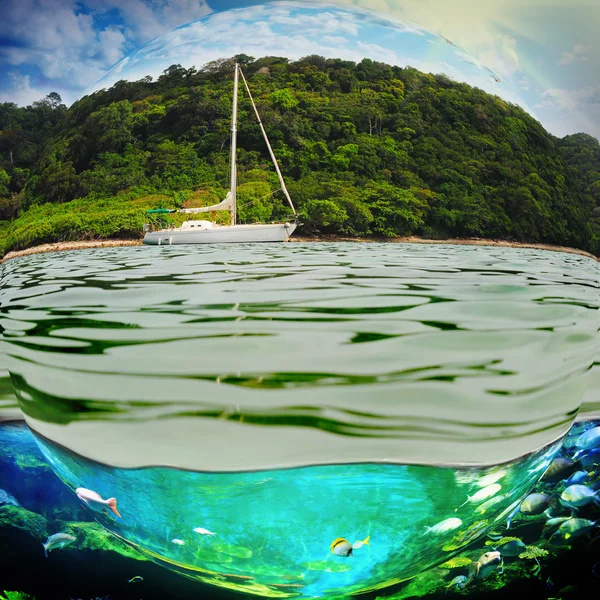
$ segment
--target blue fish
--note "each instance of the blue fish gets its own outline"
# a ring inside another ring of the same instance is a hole
[[[581,470],[582,471],[577,471],[571,475],[568,479],[565,480],[565,485],[568,487],[572,485],[578,484],[582,484],[588,480],[590,476],[588,472]]]
[[[593,469],[600,465],[600,448],[596,448],[588,452],[579,458],[579,461],[582,466],[588,469]]]
[[[586,431],[579,436],[576,441],[576,446],[579,451],[576,456],[584,451],[593,449],[600,446],[600,426],[596,426]]]

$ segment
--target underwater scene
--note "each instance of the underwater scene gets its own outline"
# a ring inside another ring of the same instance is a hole
[[[600,420],[576,423],[563,443],[509,464],[487,469],[461,469],[387,465],[323,466],[222,476],[160,468],[118,470],[94,463],[34,435],[22,421],[0,424],[0,551],[3,558],[2,587],[21,594],[5,594],[6,598],[102,597],[179,598],[199,597],[236,598],[239,591],[271,598],[336,597],[392,586],[368,597],[395,598],[439,597],[448,593],[481,598],[526,591],[529,598],[594,598],[600,581]]]
[[[22,257],[3,263],[0,309],[0,592],[7,599],[183,598],[445,598],[450,595],[499,599],[517,594],[536,599],[594,597],[600,584],[600,421],[597,380],[598,282],[596,261],[578,255],[521,249],[385,244],[294,244],[273,248],[117,248]]]

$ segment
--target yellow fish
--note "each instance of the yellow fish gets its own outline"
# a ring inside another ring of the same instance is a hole
[[[333,541],[330,546],[331,552],[336,555],[346,557],[352,555],[353,549],[357,549],[362,547],[364,545],[369,545],[370,536],[366,536],[368,537],[361,541],[356,541],[352,544],[343,538],[338,538]]]

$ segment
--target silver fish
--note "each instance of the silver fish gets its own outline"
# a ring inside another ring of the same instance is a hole
[[[217,534],[204,528],[198,527],[194,529],[193,530],[193,531],[202,535],[213,536]]]
[[[426,531],[421,535],[425,535],[431,533],[438,535],[455,530],[462,525],[462,520],[458,518],[448,518],[430,527],[426,527]]]
[[[478,504],[490,498],[496,494],[500,491],[502,487],[500,484],[494,483],[483,488],[479,490],[471,496],[467,496],[467,500],[461,505],[461,507],[468,503]]]
[[[560,496],[560,502],[565,506],[578,508],[584,506],[592,501],[600,506],[600,491],[597,492],[583,485],[572,485],[565,489]]]
[[[488,510],[497,504],[507,499],[506,495],[499,496],[493,497],[481,504],[475,511],[476,513],[481,515],[485,514]]]
[[[45,556],[48,557],[48,553],[54,549],[61,549],[73,543],[77,539],[74,536],[66,533],[57,533],[49,537],[43,545]]]

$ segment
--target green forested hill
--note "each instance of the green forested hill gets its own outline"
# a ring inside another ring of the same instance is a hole
[[[365,59],[359,63],[311,56],[295,62],[271,56],[257,60],[241,55],[245,73],[304,225],[298,232],[385,237],[414,234],[429,237],[484,237],[575,246],[599,254],[600,242],[600,145],[596,139],[583,133],[557,139],[519,107],[441,75],[434,76]],[[24,109],[9,103],[0,105],[0,252],[48,241],[141,235],[145,209],[155,206],[196,206],[220,201],[228,188],[232,61],[216,61],[198,71],[173,65],[155,81],[148,77],[137,82],[118,82],[110,89],[82,98],[67,110],[55,95]],[[277,181],[247,96],[240,94],[238,188],[241,220],[268,219],[287,215]]]

